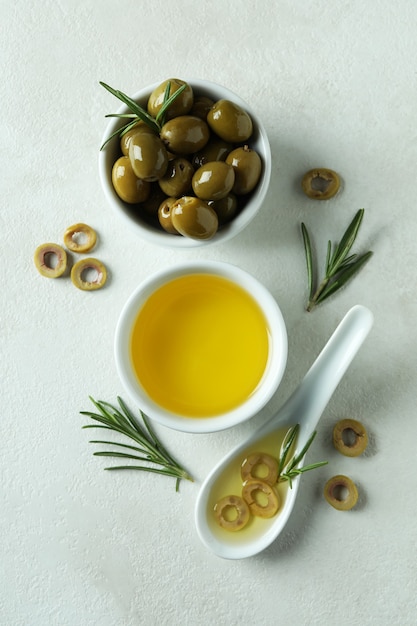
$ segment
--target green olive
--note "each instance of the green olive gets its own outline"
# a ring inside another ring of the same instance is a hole
[[[120,139],[120,147],[123,155],[128,156],[129,154],[129,148],[131,139],[136,133],[140,132],[155,133],[144,121],[139,121],[134,127],[122,135]]]
[[[218,227],[218,217],[214,210],[204,201],[198,198],[191,196],[184,196],[171,206],[171,212],[172,224],[177,231],[184,236],[199,240],[202,239],[206,240],[211,238],[216,234]]]
[[[112,170],[112,180],[113,186],[118,196],[125,202],[131,204],[135,204],[143,202],[149,197],[150,191],[150,183],[137,177],[133,170],[129,157],[125,156],[121,156],[114,164]]]
[[[193,106],[194,100],[194,96],[192,88],[189,84],[182,80],[176,78],[172,78],[161,83],[151,94],[148,100],[147,109],[149,114],[155,118],[164,103],[165,93],[168,83],[170,83],[170,90],[169,95],[172,96],[178,89],[184,85],[187,85],[183,92],[176,98],[166,111],[166,120],[171,119],[175,117],[187,114]]]
[[[278,493],[274,486],[260,479],[252,479],[244,482],[242,489],[242,496],[249,507],[250,512],[255,516],[263,518],[271,518],[276,514],[280,507],[281,501]]]
[[[215,211],[218,217],[219,225],[222,225],[232,220],[236,216],[238,209],[238,204],[237,197],[233,193],[229,193],[226,197],[219,200],[213,201],[209,201],[208,203]]]
[[[78,223],[68,227],[63,236],[64,245],[66,246],[68,250],[78,253],[85,253],[90,251],[95,247],[97,240],[97,234],[95,230],[87,224],[82,223]]]
[[[214,102],[211,98],[204,96],[194,97],[194,103],[189,113],[194,116],[198,117],[206,121],[207,115],[211,108],[214,104]]]
[[[308,171],[303,177],[301,183],[302,188],[305,194],[310,198],[318,200],[326,200],[335,196],[340,188],[340,180],[339,176],[335,171],[325,168],[317,168]]]
[[[278,462],[275,458],[268,454],[259,452],[255,452],[247,456],[242,463],[241,468],[241,477],[243,482],[247,481],[260,479],[265,482],[271,485],[275,485],[278,479],[278,473],[279,467]]]
[[[192,160],[192,164],[196,169],[211,161],[225,161],[226,157],[233,150],[233,145],[213,135],[203,149],[193,155]]]
[[[129,149],[129,157],[132,165],[133,171],[137,177],[149,182],[155,181],[161,178],[166,172],[168,165],[168,155],[164,144],[158,136],[152,133],[141,132],[134,134],[131,139]]]
[[[235,179],[235,173],[232,166],[222,161],[213,161],[201,166],[194,174],[192,180],[192,187],[195,194],[198,198],[205,200],[219,200],[226,197],[232,189]]]
[[[67,265],[67,255],[65,249],[54,243],[44,243],[37,247],[34,254],[34,263],[40,274],[49,278],[58,278],[66,271]]]
[[[158,182],[160,187],[167,196],[179,197],[187,194],[191,189],[191,183],[194,172],[194,169],[191,163],[183,157],[177,157],[169,162],[167,170],[165,174]]]
[[[246,502],[240,497],[236,495],[228,495],[228,496],[221,498],[215,505],[213,510],[214,516],[219,526],[228,531],[233,532],[239,531],[246,526],[250,518],[250,511]]]
[[[158,212],[158,219],[160,224],[164,230],[170,234],[179,234],[175,227],[173,226],[172,222],[171,209],[173,205],[177,202],[177,198],[173,197],[168,197],[163,201],[159,207]]]
[[[358,491],[354,482],[348,477],[344,475],[336,475],[327,481],[324,488],[324,496],[328,503],[336,509],[339,510],[350,510],[355,506],[358,500]]]
[[[106,268],[102,262],[94,258],[86,258],[78,261],[71,269],[71,281],[80,290],[87,291],[98,290],[105,285],[107,278],[107,272]]]
[[[166,195],[159,186],[158,181],[151,184],[149,197],[141,204],[141,208],[146,214],[150,216],[157,217],[159,207],[162,202],[166,199]]]
[[[253,130],[253,125],[250,115],[238,105],[226,99],[221,99],[214,104],[207,116],[207,122],[212,130],[217,135],[226,141],[234,143],[243,142],[248,140],[252,134]]]
[[[258,153],[246,145],[233,150],[227,157],[225,162],[233,167],[235,174],[235,182],[233,188],[233,192],[237,195],[244,195],[249,193],[255,188],[259,181],[262,167],[261,159]]]
[[[335,448],[344,455],[350,457],[355,457],[361,455],[366,449],[368,442],[368,437],[366,429],[362,423],[353,419],[342,419],[334,426],[333,433],[333,443]]]
[[[183,115],[166,122],[161,129],[160,136],[165,145],[167,150],[176,154],[183,155],[192,154],[202,149],[208,142],[210,135],[209,127],[206,122],[195,116]]]

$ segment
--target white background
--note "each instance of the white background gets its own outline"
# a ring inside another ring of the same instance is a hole
[[[163,2],[68,0],[37,2],[1,0],[1,144],[1,494],[0,623],[6,626],[267,625],[415,625],[417,564],[416,395],[417,288],[416,284],[417,4],[409,1],[238,1]],[[143,278],[176,262],[195,259],[224,259],[249,271],[269,288],[283,311],[289,334],[289,361],[281,387],[262,413],[244,425],[222,433],[198,436],[157,428],[162,439],[195,477],[195,484],[183,483],[177,495],[172,479],[134,472],[105,473],[106,460],[95,457],[80,411],[90,409],[89,395],[112,402],[122,392],[113,361],[113,333],[123,303]],[[99,79],[130,94],[148,84],[171,77],[208,79],[230,87],[258,112],[268,132],[273,156],[271,187],[263,207],[251,226],[230,242],[197,250],[164,250],[139,240],[107,205],[98,177],[98,151],[106,124],[105,116],[119,105],[98,83]],[[215,462],[274,413],[295,388],[344,314],[356,303],[368,306],[375,315],[375,326],[326,409],[308,460],[328,459],[329,465],[304,476],[294,512],[282,536],[261,555],[242,561],[223,561],[206,550],[196,535],[192,513],[200,484]],[[374,256],[351,284],[311,314],[304,311],[307,292],[304,254],[300,231],[301,220],[308,225],[322,269],[327,238],[336,241],[360,206],[366,213],[354,251],[374,250]],[[32,252],[43,241],[61,242],[66,227],[79,221],[91,224],[100,235],[95,255],[109,266],[109,283],[98,293],[75,290],[69,278],[49,280],[36,273]],[[344,457],[331,448],[331,430],[337,420],[347,417],[362,420],[370,434],[368,454],[355,460]],[[343,189],[336,199],[322,203],[307,199],[300,190],[300,178],[307,169],[319,166],[334,168],[343,177]],[[358,485],[361,500],[355,510],[345,513],[330,508],[321,493],[328,476],[347,473]]]

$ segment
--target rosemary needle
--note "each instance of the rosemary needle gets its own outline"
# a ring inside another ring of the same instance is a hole
[[[101,150],[105,147],[110,140],[117,136],[121,137],[130,130],[140,121],[146,123],[157,135],[164,124],[167,110],[179,95],[186,89],[187,85],[185,84],[180,87],[170,96],[171,84],[168,80],[165,90],[163,102],[161,107],[155,119],[141,106],[131,98],[119,90],[113,88],[100,80],[99,84],[127,106],[131,113],[120,114],[116,113],[106,115],[106,117],[116,117],[130,120],[125,125],[118,129],[109,136],[103,144],[100,149]]]
[[[323,279],[319,283],[316,279],[314,271],[312,250],[308,231],[304,223],[301,224],[301,228],[306,258],[309,295],[306,310],[310,311],[346,284],[359,270],[372,255],[372,251],[369,251],[359,256],[356,254],[349,255],[351,249],[355,241],[364,216],[364,209],[359,209],[343,235],[339,244],[335,245],[334,250],[330,240],[328,240],[325,267],[325,274]]]
[[[125,469],[145,471],[170,476],[176,478],[176,491],[178,491],[181,479],[194,480],[171,455],[158,438],[150,423],[149,418],[140,410],[141,422],[136,418],[122,399],[118,397],[118,408],[104,401],[96,401],[90,396],[91,401],[99,412],[81,411],[80,413],[99,423],[86,425],[81,428],[100,428],[114,431],[127,437],[139,445],[131,445],[123,443],[99,440],[91,440],[89,443],[110,445],[127,451],[97,451],[94,455],[139,461],[139,464],[120,465],[104,468],[108,470],[114,470]]]
[[[292,488],[292,480],[297,476],[308,471],[321,467],[327,464],[329,462],[325,461],[310,464],[302,467],[298,467],[305,456],[313,441],[316,435],[316,431],[314,431],[300,452],[294,455],[287,461],[288,456],[291,449],[295,443],[299,432],[300,426],[297,424],[288,430],[281,447],[279,458],[278,480],[279,482],[288,481],[290,488]]]

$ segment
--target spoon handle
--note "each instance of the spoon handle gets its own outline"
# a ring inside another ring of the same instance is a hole
[[[301,383],[276,415],[269,421],[284,423],[291,422],[300,424],[300,430],[298,447],[302,448],[313,432],[326,406],[347,369],[369,332],[373,324],[373,316],[370,310],[363,306],[357,305],[350,309],[338,326],[305,376]]]

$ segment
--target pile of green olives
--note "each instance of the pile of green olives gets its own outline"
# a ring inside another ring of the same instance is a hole
[[[261,178],[262,160],[258,152],[249,146],[254,129],[251,117],[242,107],[225,98],[215,101],[205,96],[196,95],[190,85],[181,79],[167,79],[151,92],[146,105],[146,116],[120,135],[120,153],[112,168],[112,183],[117,196],[144,219],[170,234],[199,239],[209,239],[215,235],[219,228],[231,221],[242,209]],[[179,90],[178,94],[164,111],[161,119],[158,114],[169,96],[173,96]]]

